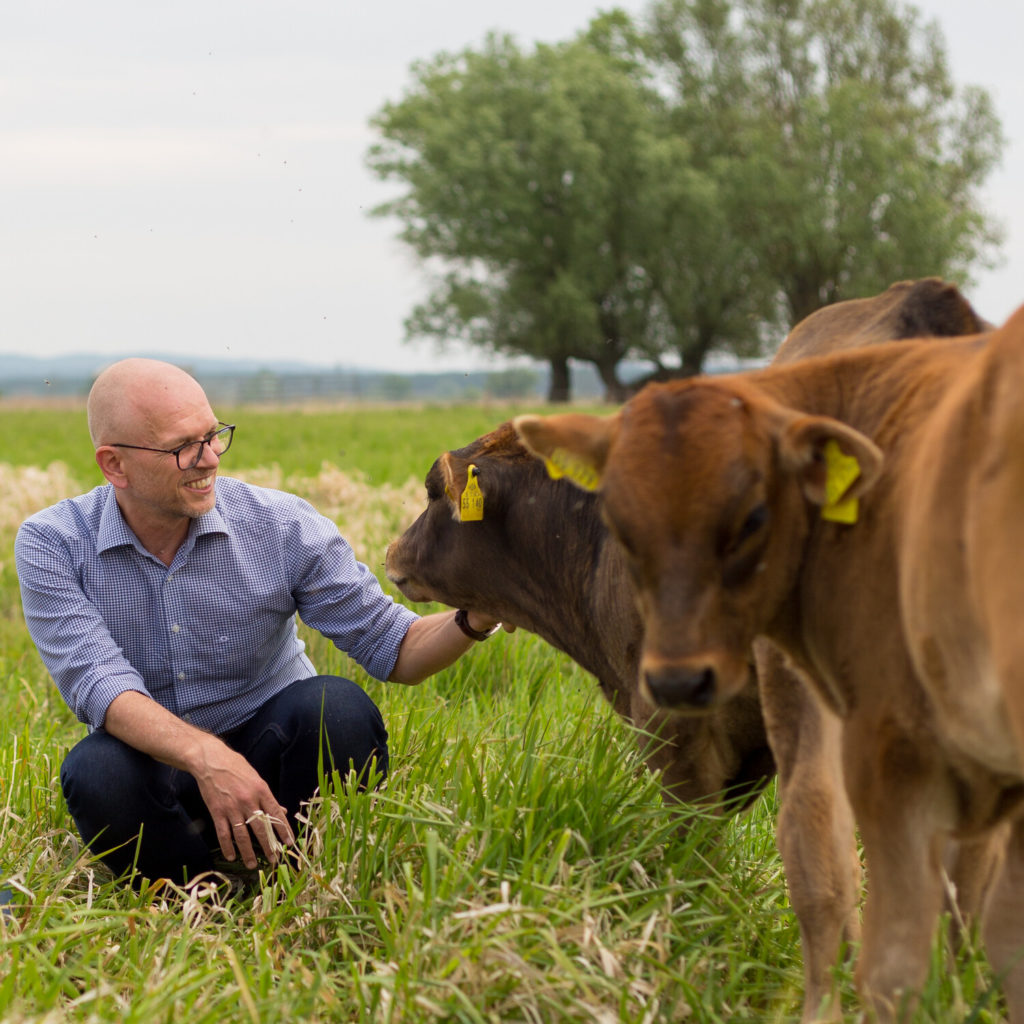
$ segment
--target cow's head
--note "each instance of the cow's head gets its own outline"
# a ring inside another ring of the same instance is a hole
[[[433,601],[487,613],[509,626],[516,625],[537,631],[550,597],[545,592],[545,580],[584,559],[575,557],[573,545],[579,543],[579,532],[587,523],[603,531],[592,499],[555,486],[532,454],[523,446],[509,422],[460,449],[444,452],[433,464],[426,476],[427,507],[412,525],[387,548],[386,565],[387,577],[413,602]]]
[[[525,453],[511,428],[505,425],[458,450],[444,452],[432,465],[425,479],[427,507],[409,529],[388,547],[386,558],[387,576],[414,602],[436,601],[462,607],[466,597],[475,595],[480,571],[490,571],[484,562],[474,572],[473,563],[474,552],[482,551],[484,542],[500,516],[492,467],[497,460],[518,454],[521,460]]]
[[[640,668],[642,689],[657,706],[690,711],[710,710],[740,691],[748,681],[750,645],[778,614],[795,581],[812,514],[849,515],[851,506],[874,482],[881,468],[881,453],[870,440],[838,421],[783,407],[742,377],[714,380],[701,379],[647,386],[616,415],[603,417],[569,414],[546,417],[524,416],[513,421],[522,441],[554,471],[601,493],[605,522],[625,553],[646,630]],[[834,457],[856,459],[856,469],[844,476],[832,466]]]

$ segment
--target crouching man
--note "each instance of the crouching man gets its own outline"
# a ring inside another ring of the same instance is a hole
[[[318,788],[320,763],[346,771],[387,773],[387,733],[379,709],[352,680],[317,674],[297,634],[296,617],[326,636],[375,678],[413,685],[449,665],[498,624],[466,611],[419,616],[385,595],[369,568],[359,563],[333,523],[296,496],[217,476],[236,429],[217,420],[199,382],[168,362],[127,358],[101,372],[88,397],[88,420],[96,461],[108,483],[32,515],[19,529],[14,548],[26,623],[43,660],[73,713],[90,728],[61,766],[61,783],[69,809],[85,842],[118,875],[186,881],[214,867],[217,856],[255,868],[260,848],[271,864],[294,838],[297,812]]]

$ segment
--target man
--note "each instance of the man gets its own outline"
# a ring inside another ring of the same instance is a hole
[[[61,781],[68,807],[85,842],[119,875],[135,869],[135,878],[186,880],[213,868],[217,847],[225,859],[256,867],[258,846],[272,864],[294,838],[295,814],[319,784],[318,763],[362,774],[387,771],[387,734],[379,710],[361,688],[346,678],[317,676],[296,633],[296,614],[334,642],[374,677],[413,685],[450,664],[498,625],[466,611],[419,616],[385,596],[371,570],[358,562],[332,522],[295,496],[218,478],[219,460],[231,444],[234,427],[218,422],[199,383],[174,365],[150,359],[125,359],[101,372],[88,397],[88,422],[97,462],[108,484],[39,512],[22,524],[15,542],[16,561],[28,630],[69,707],[90,729],[61,765]]]

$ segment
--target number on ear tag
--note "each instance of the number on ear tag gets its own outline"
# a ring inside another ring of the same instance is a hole
[[[484,512],[484,498],[477,479],[478,471],[475,465],[471,464],[468,468],[467,475],[467,482],[462,494],[460,502],[460,516],[462,522],[482,521]]]
[[[860,468],[856,457],[845,455],[835,440],[831,439],[826,442],[823,450],[826,464],[826,477],[825,484],[826,500],[821,511],[822,518],[829,521],[847,524],[857,523],[859,507],[857,498],[841,499],[851,485],[860,476]]]

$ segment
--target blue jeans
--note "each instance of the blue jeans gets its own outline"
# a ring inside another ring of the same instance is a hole
[[[213,825],[194,776],[161,763],[101,730],[93,731],[72,748],[61,766],[61,784],[69,810],[86,844],[120,877],[134,867],[140,877],[184,881],[211,869],[220,852]],[[318,676],[294,682],[272,698],[243,726],[220,737],[249,761],[288,812],[293,831],[297,833],[296,813],[316,792],[320,778],[320,757],[326,775],[335,767],[344,775],[351,768],[365,776],[372,760],[383,776],[388,768],[387,733],[379,709],[363,690],[350,680],[334,676]]]

